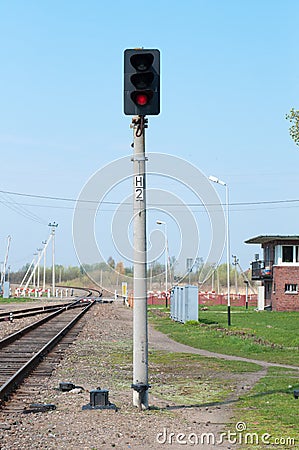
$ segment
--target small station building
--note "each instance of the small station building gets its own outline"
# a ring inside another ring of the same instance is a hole
[[[261,235],[244,241],[248,244],[260,244],[262,249],[262,258],[260,259],[259,254],[255,254],[255,260],[251,263],[252,269],[252,280],[260,281],[259,292],[259,305],[263,304],[267,308],[278,311],[299,311],[299,236],[265,235]]]

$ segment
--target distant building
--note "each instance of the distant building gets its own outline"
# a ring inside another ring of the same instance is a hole
[[[248,244],[260,244],[263,250],[263,256],[261,260],[257,254],[255,259],[252,263],[252,280],[257,280],[261,281],[261,287],[259,291],[259,300],[261,305],[263,299],[265,306],[277,311],[299,311],[299,236],[275,236],[261,235],[244,241]],[[260,298],[264,295],[264,299]]]

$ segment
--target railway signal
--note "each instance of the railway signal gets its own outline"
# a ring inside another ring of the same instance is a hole
[[[160,112],[160,51],[157,49],[127,49],[124,53],[124,113],[127,115],[158,115]]]
[[[145,115],[158,115],[160,111],[160,51],[156,49],[145,49],[127,49],[124,53],[124,114],[133,115],[132,122],[134,141],[132,145],[134,149],[133,163],[134,183],[133,221],[134,261],[134,297],[133,320],[133,382],[131,386],[133,390],[133,405],[143,409],[148,409],[148,391],[149,387],[148,380],[148,337],[147,314],[147,274],[146,201],[146,167],[145,144],[145,131],[148,121]]]

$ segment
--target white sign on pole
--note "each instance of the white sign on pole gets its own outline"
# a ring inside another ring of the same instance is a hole
[[[139,175],[135,176],[135,200],[139,201],[143,201],[144,199],[144,179],[142,175]]]

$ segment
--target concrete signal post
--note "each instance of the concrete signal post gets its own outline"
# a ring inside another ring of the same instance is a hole
[[[137,48],[135,49],[126,49],[124,53],[124,114],[133,116],[132,124],[134,140],[133,145],[134,150],[133,159],[133,235],[134,257],[134,295],[133,318],[133,381],[132,385],[133,391],[133,405],[143,409],[148,409],[148,334],[147,311],[147,250],[146,227],[146,168],[145,145],[145,130],[147,126],[147,115],[158,115],[160,111],[160,53],[158,49],[149,49]]]
[[[136,117],[132,119],[134,134],[134,154],[133,158],[134,172],[134,207],[133,211],[134,217],[133,225],[134,241],[134,295],[133,318],[133,381],[132,385],[133,391],[133,405],[144,409],[148,409],[148,337],[147,314],[147,260],[146,253],[147,249],[146,240],[146,208],[145,181],[146,167],[144,129],[144,118]]]

